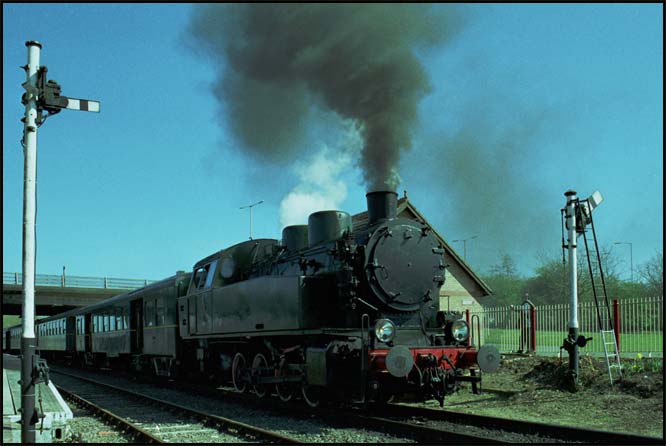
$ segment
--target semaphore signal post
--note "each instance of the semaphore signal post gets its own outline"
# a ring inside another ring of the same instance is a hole
[[[100,112],[100,102],[70,98],[61,95],[61,87],[53,80],[46,81],[47,68],[39,66],[41,45],[38,41],[27,41],[28,55],[28,64],[22,67],[25,71],[27,79],[22,85],[27,92],[23,94],[22,102],[25,106],[24,127],[22,142],[24,153],[23,256],[23,293],[21,355],[21,403],[22,443],[35,443],[35,426],[44,414],[38,413],[35,404],[35,385],[43,380],[48,382],[48,369],[36,354],[35,319],[35,259],[36,187],[37,131],[48,117],[59,112],[63,109],[69,109],[94,112]]]

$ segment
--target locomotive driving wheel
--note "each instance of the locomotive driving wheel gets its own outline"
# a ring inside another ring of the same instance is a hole
[[[242,375],[244,372],[246,361],[245,357],[242,353],[238,352],[233,358],[232,367],[232,381],[235,389],[239,392],[245,392],[247,389],[247,382],[244,380]]]
[[[268,368],[268,363],[264,355],[260,353],[255,355],[252,364],[252,373],[253,377],[260,377],[262,369]],[[253,388],[258,398],[263,398],[267,393],[267,386],[264,384],[254,384]]]
[[[302,394],[304,400],[310,407],[315,408],[320,406],[321,400],[321,390],[315,386],[311,386],[305,383],[304,382],[301,388]]]
[[[274,385],[278,396],[282,401],[286,402],[291,400],[294,394],[294,383],[278,383]],[[275,372],[275,376],[278,377],[285,376],[289,375],[288,365],[285,363],[280,367],[276,368]]]

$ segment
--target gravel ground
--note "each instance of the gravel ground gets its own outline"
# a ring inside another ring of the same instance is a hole
[[[297,418],[287,415],[282,415],[269,411],[250,408],[237,403],[223,401],[219,398],[196,395],[182,391],[162,388],[141,383],[135,383],[121,377],[105,376],[77,370],[75,373],[91,377],[99,381],[119,386],[142,393],[150,392],[150,396],[173,402],[181,405],[238,421],[271,431],[308,443],[414,443],[412,439],[370,430],[332,426],[314,415]],[[66,377],[53,373],[52,378],[56,384],[62,382],[64,388]],[[210,438],[206,442],[214,442],[217,440]],[[224,442],[223,439],[216,442]]]
[[[138,398],[90,383],[81,381],[71,377],[56,374],[57,383],[70,390],[85,399],[134,424],[166,442],[187,443],[210,443],[245,442],[243,438],[220,430],[208,427],[200,421],[185,414],[173,412]],[[123,388],[127,388],[126,384]]]
[[[73,413],[74,417],[68,424],[70,429],[68,435],[59,440],[53,440],[57,443],[131,443],[134,441],[132,437],[127,435],[116,426],[102,421],[89,411],[84,409],[81,409],[70,403],[70,407]]]

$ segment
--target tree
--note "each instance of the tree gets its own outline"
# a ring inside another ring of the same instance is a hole
[[[498,263],[490,267],[489,272],[483,279],[490,287],[494,292],[490,298],[484,300],[484,305],[489,306],[499,306],[504,305],[517,304],[522,301],[521,295],[521,291],[523,287],[524,281],[517,273],[515,263],[511,257],[506,253],[500,253],[500,259]]]
[[[663,296],[663,252],[658,252],[649,260],[638,268],[639,276],[646,287],[645,293],[646,291],[649,296]]]
[[[490,276],[515,277],[517,276],[517,271],[515,263],[511,257],[505,252],[500,252],[500,262],[490,267]]]

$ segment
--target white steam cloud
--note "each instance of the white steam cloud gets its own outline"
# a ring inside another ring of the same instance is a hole
[[[280,206],[280,227],[297,224],[307,224],[308,217],[311,213],[323,210],[338,210],[347,196],[347,183],[341,179],[341,175],[351,168],[353,160],[357,159],[363,145],[363,141],[359,130],[354,124],[348,124],[347,130],[337,148],[331,148],[323,143],[320,150],[306,162],[296,164],[294,168],[295,174],[299,178],[299,182],[282,200]]]

